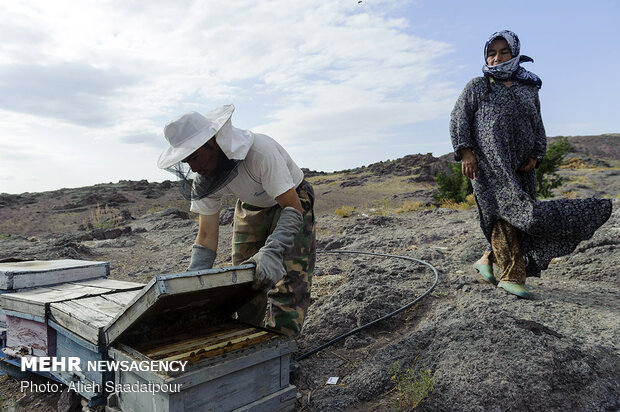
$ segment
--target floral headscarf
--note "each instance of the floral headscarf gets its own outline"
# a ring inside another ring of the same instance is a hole
[[[503,30],[492,34],[487,41],[484,48],[484,58],[486,63],[488,47],[494,40],[500,37],[506,40],[510,48],[513,58],[506,62],[494,66],[484,65],[482,69],[485,76],[490,76],[497,79],[504,80],[513,79],[522,83],[527,84],[534,85],[540,89],[542,85],[541,79],[535,74],[522,68],[519,63],[534,61],[530,56],[520,55],[520,42],[517,35],[513,32],[508,30]]]

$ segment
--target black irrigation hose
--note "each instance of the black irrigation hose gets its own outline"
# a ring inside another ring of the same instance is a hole
[[[413,301],[390,313],[365,324],[341,335],[316,348],[304,353],[296,358],[295,361],[300,361],[341,340],[360,331],[381,321],[389,318],[411,307],[433,291],[438,282],[438,271],[429,263],[422,260],[406,256],[386,254],[370,252],[337,250],[329,251],[321,250],[316,253],[332,253],[336,254],[341,253],[345,253],[376,256],[383,257],[398,258],[423,264],[431,268],[435,275],[435,279],[433,285],[421,295]]]

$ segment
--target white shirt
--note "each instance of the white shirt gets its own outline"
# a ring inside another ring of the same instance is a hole
[[[254,141],[245,158],[237,167],[237,175],[226,185],[214,193],[202,199],[192,201],[190,211],[205,215],[214,215],[220,210],[222,195],[230,192],[243,202],[259,207],[270,207],[277,204],[275,198],[287,191],[298,186],[302,181],[304,176],[302,171],[294,162],[286,151],[274,140],[270,136],[254,133]]]

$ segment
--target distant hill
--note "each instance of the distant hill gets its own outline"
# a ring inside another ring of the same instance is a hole
[[[620,133],[612,133],[608,134],[587,136],[566,136],[569,142],[574,148],[573,152],[582,153],[591,157],[620,160]],[[556,141],[558,137],[551,137],[547,140],[551,142]]]
[[[607,159],[620,160],[620,133],[611,133],[607,134],[582,136],[560,136],[548,137],[548,144],[552,143],[560,137],[566,137],[573,148],[572,152],[590,157]],[[451,152],[440,156],[440,158],[446,160],[453,160],[453,154]]]

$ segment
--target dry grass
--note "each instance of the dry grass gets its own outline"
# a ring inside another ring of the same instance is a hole
[[[405,200],[400,208],[396,209],[394,212],[398,214],[407,212],[423,210],[429,209],[424,202],[420,201],[411,201]]]
[[[352,206],[346,206],[346,205],[336,209],[334,212],[337,216],[344,218],[352,216],[354,213],[355,208]]]
[[[568,191],[563,193],[563,197],[567,199],[576,199],[578,195],[578,192],[573,190],[574,191]]]
[[[388,214],[393,214],[395,209],[401,206],[402,200],[398,199],[398,195],[421,190],[428,190],[429,196],[435,186],[431,183],[421,182],[407,183],[408,176],[395,176],[387,178],[380,181],[378,177],[371,176],[362,185],[341,187],[341,183],[348,180],[346,175],[342,174],[311,177],[307,179],[313,183],[316,196],[315,211],[317,216],[334,213],[334,209],[339,208],[343,205],[351,205],[356,207],[356,212],[366,211],[366,213],[383,215]]]
[[[583,159],[575,158],[570,158],[572,159],[567,159],[563,161],[561,165],[558,167],[561,169],[588,169],[595,168],[595,166],[592,166],[585,163]]]
[[[106,205],[102,209],[99,204],[98,204],[95,210],[91,211],[88,220],[86,224],[87,227],[92,227],[96,229],[110,229],[115,228],[120,226],[123,220],[121,216],[118,215],[116,211]]]
[[[458,203],[451,199],[441,199],[440,203],[440,207],[457,210],[468,210],[472,208],[476,205],[474,197],[475,195],[471,194],[467,196],[465,201]]]

